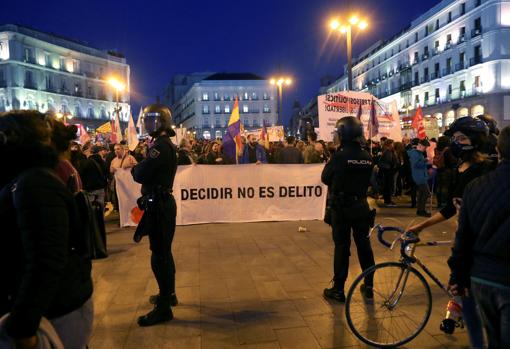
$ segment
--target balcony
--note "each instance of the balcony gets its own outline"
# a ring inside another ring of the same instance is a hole
[[[430,80],[428,75],[425,76],[420,79],[420,84],[423,84],[429,82]]]
[[[466,68],[465,65],[465,64],[462,60],[462,62],[456,64],[455,67],[455,72],[457,72]]]
[[[451,49],[453,45],[452,41],[448,41],[445,46],[445,51]]]
[[[424,61],[428,59],[429,58],[429,54],[427,53],[425,54],[423,54],[421,58],[422,58],[422,61]]]
[[[442,76],[446,76],[452,74],[453,72],[453,71],[452,67],[448,67],[444,69],[443,68],[442,75]]]
[[[470,67],[475,66],[473,65],[481,64],[483,61],[482,56],[476,56],[470,59]]]
[[[438,47],[435,47],[433,50],[432,55],[435,56],[441,53],[441,52]]]
[[[0,80],[0,88],[4,88],[7,87],[7,83],[6,80]]]
[[[24,88],[36,90],[38,89],[35,83],[36,82],[34,82],[30,80],[25,80],[24,84]]]
[[[407,82],[402,84],[401,83],[399,91],[401,92],[406,90],[410,90],[412,86],[412,82]]]
[[[466,41],[466,39],[465,34],[461,34],[459,37],[458,42],[458,44],[460,44]]]
[[[481,28],[476,28],[471,31],[471,37],[473,38],[481,35],[482,33],[482,28],[480,27]]]
[[[35,57],[26,57],[28,58],[24,58],[23,62],[26,63],[32,64],[36,64],[36,62]]]
[[[413,61],[413,65],[415,65],[419,63],[420,61],[419,57],[416,56]]]
[[[436,72],[431,73],[430,80],[434,80],[440,78],[441,76],[439,71],[434,71]]]

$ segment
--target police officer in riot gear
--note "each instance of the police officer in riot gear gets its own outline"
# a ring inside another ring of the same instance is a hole
[[[175,294],[175,265],[171,250],[171,246],[176,226],[176,204],[172,193],[173,183],[177,168],[177,149],[170,139],[175,133],[171,126],[171,113],[169,108],[160,104],[152,104],[143,109],[142,119],[145,130],[154,141],[153,145],[148,150],[147,158],[141,162],[132,169],[132,174],[135,181],[142,184],[142,197],[138,201],[144,213],[135,233],[134,240],[138,243],[144,234],[149,236],[150,248],[152,252],[151,261],[151,266],[159,287],[159,295],[151,296],[151,303],[155,304],[154,309],[147,314],[138,318],[138,325],[143,326],[149,326],[173,319],[171,306],[177,304],[177,298]]]
[[[360,264],[364,271],[375,264],[372,250],[368,236],[369,230],[375,216],[375,211],[370,210],[367,200],[367,192],[373,168],[373,160],[369,153],[361,147],[364,141],[363,132],[363,127],[359,119],[350,116],[339,119],[336,126],[340,148],[325,167],[322,173],[322,182],[327,185],[331,196],[331,220],[333,240],[335,245],[334,254],[334,282],[333,287],[324,290],[324,297],[345,303],[344,285],[348,275],[351,237],[351,230],[357,248]],[[373,280],[367,278],[360,291],[368,298],[373,298]]]

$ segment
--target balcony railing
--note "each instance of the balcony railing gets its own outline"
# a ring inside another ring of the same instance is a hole
[[[429,82],[430,80],[428,75],[425,76],[420,79],[420,82],[421,84]]]
[[[413,64],[414,65],[418,64],[420,61],[419,57],[414,57]]]
[[[25,80],[24,84],[24,88],[31,89],[37,89],[37,87],[35,83],[35,82],[29,80]]]
[[[482,34],[482,28],[480,27],[481,28],[476,28],[471,31],[471,37],[473,38],[478,36]]]
[[[460,35],[458,40],[458,44],[460,44],[466,41],[466,39],[465,34],[461,34],[463,35]]]
[[[7,87],[7,83],[6,80],[0,80],[0,88],[4,88]]]
[[[463,61],[458,63],[455,66],[455,70],[456,72],[461,70],[465,69],[465,64]]]
[[[434,71],[436,72],[431,73],[430,80],[434,80],[440,78],[441,76],[440,77],[440,72],[438,71]]]
[[[452,41],[448,41],[445,46],[445,50],[450,50],[448,49],[452,48],[453,44]]]
[[[427,60],[429,58],[429,54],[427,53],[428,54],[423,54],[421,58],[422,58],[422,61]]]
[[[475,65],[480,64],[483,62],[482,56],[476,56],[470,59],[470,67]]]
[[[448,67],[444,69],[443,68],[442,76],[446,76],[452,74],[453,72],[453,71],[452,67]]]

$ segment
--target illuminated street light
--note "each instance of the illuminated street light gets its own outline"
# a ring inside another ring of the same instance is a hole
[[[116,105],[114,109],[114,113],[115,113],[118,120],[120,125],[120,113],[122,109],[122,108],[119,103],[119,93],[125,90],[126,86],[125,84],[116,78],[115,77],[111,77],[108,81],[109,84],[114,88],[115,92],[115,97]]]
[[[362,19],[355,15],[352,15],[346,23],[339,22],[341,21],[337,19],[331,20],[329,25],[331,29],[335,31],[338,30],[342,34],[346,34],[347,52],[347,59],[348,85],[348,90],[352,91],[352,28],[354,27],[360,30],[364,30],[368,27],[368,23],[366,20]]]
[[[74,116],[72,114],[68,113],[63,113],[59,112],[55,114],[55,116],[58,120],[62,120],[64,124],[66,124],[68,119],[69,120],[72,119]]]
[[[270,83],[271,85],[275,85],[277,86],[278,96],[278,111],[277,116],[278,114],[277,124],[279,124],[281,118],[281,114],[283,98],[283,85],[287,85],[288,86],[292,84],[292,79],[288,77],[280,77],[276,78],[272,78],[270,79]]]

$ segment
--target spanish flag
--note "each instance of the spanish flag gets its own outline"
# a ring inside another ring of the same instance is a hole
[[[223,140],[223,143],[225,154],[230,162],[237,164],[239,158],[242,154],[241,129],[242,126],[241,123],[237,96],[234,105],[228,125],[226,133]]]

